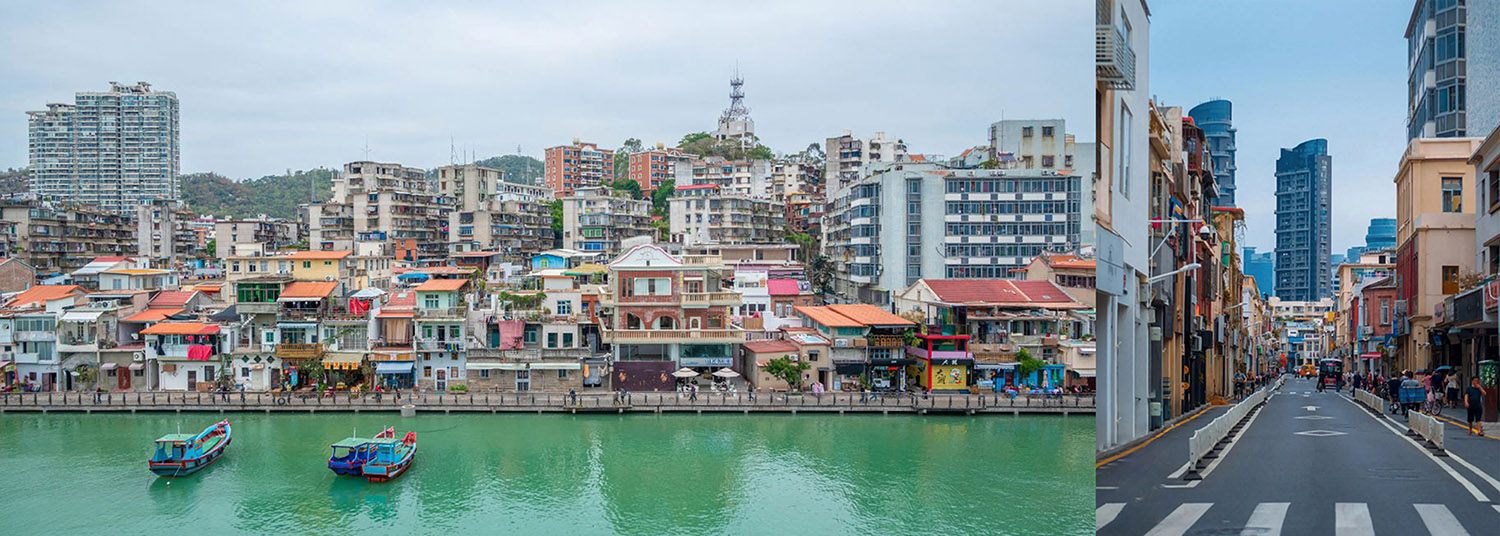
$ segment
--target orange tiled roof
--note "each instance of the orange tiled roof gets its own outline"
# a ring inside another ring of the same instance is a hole
[[[794,311],[805,315],[814,321],[825,326],[832,327],[861,327],[863,325],[841,314],[834,312],[826,306],[795,306]]]
[[[915,326],[916,323],[888,312],[877,306],[865,304],[841,304],[827,306],[830,310],[849,318],[862,325],[871,326]]]
[[[344,250],[346,251],[302,251],[292,254],[288,258],[296,260],[335,260],[344,258],[352,255],[352,251]]]
[[[286,286],[279,295],[281,298],[324,298],[330,295],[339,284],[336,282],[295,282]]]
[[[469,281],[466,279],[431,279],[414,288],[414,290],[421,292],[444,292],[461,290]]]
[[[164,291],[160,292],[150,300],[149,307],[166,308],[176,308],[181,309],[193,297],[196,291]]]
[[[190,322],[176,322],[172,323],[161,323],[155,324],[141,331],[142,334],[169,335],[197,335],[216,334],[220,332],[220,326],[213,324]]]
[[[10,307],[19,307],[40,304],[44,305],[46,302],[62,298],[74,293],[83,293],[81,287],[74,285],[38,285],[30,288],[10,300],[6,305]]]

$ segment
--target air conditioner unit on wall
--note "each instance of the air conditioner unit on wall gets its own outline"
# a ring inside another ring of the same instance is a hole
[[[144,352],[133,352],[132,357],[133,362],[143,362],[145,357]]]

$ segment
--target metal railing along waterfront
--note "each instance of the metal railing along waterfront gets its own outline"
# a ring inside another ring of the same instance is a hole
[[[1237,428],[1253,409],[1264,403],[1271,392],[1281,387],[1283,380],[1279,378],[1275,384],[1266,386],[1253,393],[1205,426],[1195,431],[1189,439],[1189,463],[1188,470],[1184,476],[1187,481],[1202,479],[1198,472],[1207,459],[1217,458],[1219,450],[1228,439],[1229,434]]]
[[[1416,411],[1409,411],[1407,415],[1408,421],[1408,436],[1424,439],[1429,450],[1434,450],[1433,454],[1437,456],[1446,456],[1444,445],[1444,424],[1436,418],[1430,415]]]
[[[0,411],[283,411],[320,411],[395,410],[410,404],[423,411],[572,411],[583,410],[708,411],[775,410],[844,411],[985,412],[1093,413],[1095,406],[1094,395],[1009,395],[998,393],[966,394],[915,394],[840,392],[823,394],[774,392],[700,393],[695,397],[683,392],[627,392],[622,399],[618,392],[576,394],[552,392],[351,392],[158,392],[22,392],[0,393]]]

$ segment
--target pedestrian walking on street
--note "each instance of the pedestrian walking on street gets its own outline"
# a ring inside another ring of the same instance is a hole
[[[1447,400],[1449,403],[1449,407],[1454,408],[1459,407],[1459,386],[1460,384],[1457,373],[1447,377]]]
[[[1465,397],[1467,412],[1467,424],[1469,427],[1468,433],[1484,436],[1480,419],[1482,414],[1483,402],[1483,390],[1481,389],[1479,379],[1477,378],[1471,378],[1470,386],[1465,391]]]

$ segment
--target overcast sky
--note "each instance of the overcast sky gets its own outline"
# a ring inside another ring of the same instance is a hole
[[[614,149],[628,136],[673,145],[686,132],[709,130],[728,103],[728,83],[737,62],[745,82],[746,101],[762,141],[778,152],[793,152],[849,129],[864,137],[881,130],[905,140],[913,151],[951,155],[985,141],[987,124],[1000,118],[1064,118],[1081,142],[1093,140],[1092,1],[972,2],[865,1],[851,2],[336,2],[30,2],[0,3],[0,119],[0,168],[27,164],[26,110],[43,109],[47,102],[71,102],[76,91],[107,91],[109,81],[145,81],[180,98],[183,172],[214,171],[241,179],[362,159],[367,139],[370,159],[427,167],[450,163],[450,135],[459,147],[484,157],[521,151],[532,156],[577,137]]]
[[[1275,164],[1281,148],[1291,148],[1308,139],[1326,138],[1332,160],[1333,188],[1333,253],[1342,255],[1349,246],[1362,245],[1370,218],[1395,217],[1394,178],[1405,143],[1407,59],[1404,33],[1412,8],[1412,0],[1262,0],[1251,2],[1180,0],[1151,0],[1150,92],[1167,105],[1179,105],[1186,109],[1216,97],[1231,100],[1237,136],[1237,204],[1247,212],[1248,244],[1266,252],[1274,249]]]

